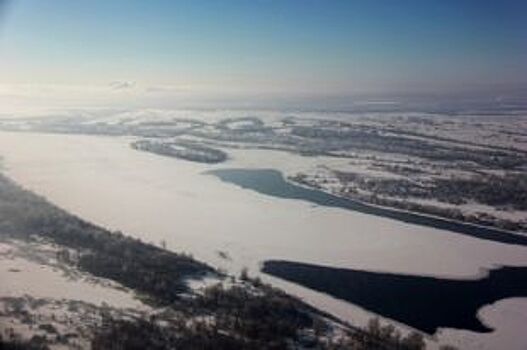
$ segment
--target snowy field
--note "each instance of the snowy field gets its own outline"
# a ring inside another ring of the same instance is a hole
[[[109,314],[120,317],[126,317],[142,315],[151,312],[151,308],[137,299],[134,292],[112,281],[92,276],[57,260],[57,254],[59,247],[36,239],[31,242],[16,240],[5,240],[0,243],[0,312],[0,334],[4,340],[14,336],[16,340],[28,341],[46,337],[50,342],[50,349],[89,349],[90,339],[93,329],[101,326],[101,314]]]
[[[225,183],[203,172],[219,168],[274,168],[289,175],[318,165],[321,157],[304,157],[287,152],[264,150],[229,150],[230,157],[227,162],[216,165],[207,165],[136,151],[128,146],[133,137],[112,137],[1,132],[0,137],[0,153],[4,158],[3,165],[7,174],[25,187],[44,196],[57,205],[94,223],[156,243],[166,241],[168,248],[191,253],[197,258],[234,273],[246,266],[254,276],[258,274],[259,264],[265,259],[284,259],[333,266],[378,271],[460,278],[477,278],[487,269],[500,265],[527,266],[527,251],[524,247],[501,244],[443,232],[437,229],[414,226],[392,220],[339,209],[315,207],[306,202],[269,197]],[[464,348],[494,348],[492,344],[510,344],[510,349],[521,349],[520,340],[525,339],[518,324],[525,318],[526,299],[503,300],[480,310],[480,316],[486,324],[498,327],[494,333],[484,334],[445,329],[436,337]],[[320,308],[359,325],[364,323],[373,315],[354,306],[313,291],[262,275],[263,279],[283,288]]]

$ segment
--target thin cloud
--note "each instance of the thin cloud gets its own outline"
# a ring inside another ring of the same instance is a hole
[[[137,84],[133,81],[114,81],[109,84],[112,89],[117,90],[125,90],[134,88],[136,85]]]

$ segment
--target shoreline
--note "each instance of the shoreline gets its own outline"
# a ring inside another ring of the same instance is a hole
[[[360,199],[345,197],[345,196],[329,192],[323,189],[290,179],[289,176],[283,176],[284,172],[282,174],[284,181],[296,186],[310,190],[319,191],[331,196],[337,197],[337,198],[353,202],[370,207],[413,215],[450,222],[467,226],[471,226],[475,228],[492,230],[500,233],[514,235],[527,238],[527,232],[521,231],[515,231],[499,228],[495,226],[485,225],[475,223],[468,221],[463,221],[437,215],[431,214],[421,211],[413,211],[393,206],[377,204]]]
[[[317,205],[342,209],[385,218],[419,226],[424,226],[485,240],[506,244],[522,246],[527,246],[527,236],[498,229],[465,222],[450,220],[446,218],[408,211],[396,208],[381,206],[340,196],[318,189],[300,185],[284,176],[284,172],[274,169],[265,168],[259,169],[237,168],[222,168],[203,172],[217,177],[224,182],[230,183],[243,188],[252,190],[269,196],[287,199],[303,200]],[[274,181],[271,186],[262,185],[253,180],[246,178],[249,173],[253,173],[257,176],[267,176],[267,181]],[[281,186],[282,192],[275,188],[269,189],[273,186]],[[286,191],[291,193],[278,194]],[[306,192],[299,193],[299,189]],[[476,229],[480,232],[472,232]]]

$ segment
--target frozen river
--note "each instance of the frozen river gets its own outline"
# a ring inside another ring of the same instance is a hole
[[[478,239],[460,234],[448,234],[438,229],[420,226],[339,208],[320,207],[301,200],[273,197],[227,183],[205,172],[221,168],[270,168],[288,173],[325,160],[272,151],[242,150],[230,151],[231,159],[219,165],[205,165],[136,151],[129,147],[130,139],[105,137],[1,132],[0,137],[0,155],[4,157],[3,165],[7,174],[25,187],[44,196],[57,205],[94,223],[158,244],[165,240],[169,249],[190,252],[197,258],[235,273],[246,265],[253,275],[259,273],[259,263],[269,259],[282,259],[338,267],[388,272],[459,278],[474,278],[481,275],[482,270],[500,265],[527,266],[527,248]],[[527,300],[518,298],[503,301],[482,309],[482,320],[492,327],[499,320],[499,328],[495,333],[481,334],[446,329],[439,334],[439,339],[451,339],[464,347],[493,348],[507,336],[511,348],[521,349],[526,340],[517,324],[526,320]],[[307,301],[338,316],[360,324],[373,315],[349,304],[310,290],[263,275],[264,279],[302,297]]]

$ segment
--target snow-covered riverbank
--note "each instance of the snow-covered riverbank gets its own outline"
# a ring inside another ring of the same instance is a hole
[[[266,259],[283,259],[368,270],[463,278],[475,277],[484,269],[499,265],[527,266],[527,252],[525,248],[480,240],[460,235],[447,235],[439,230],[405,224],[396,221],[338,209],[314,207],[306,202],[268,197],[224,183],[212,176],[202,175],[205,171],[222,167],[273,168],[289,173],[316,165],[320,159],[275,151],[253,150],[230,150],[231,159],[223,164],[211,166],[135,151],[128,146],[131,139],[89,136],[4,133],[0,133],[0,150],[7,174],[29,189],[44,196],[57,205],[94,223],[116,230],[120,230],[154,243],[165,241],[170,249],[191,252],[196,258],[235,273],[246,265],[253,274],[257,274],[259,263]],[[262,275],[266,280],[302,298],[316,306],[356,323],[363,323],[372,315],[351,305],[309,290]],[[438,338],[456,336],[456,344],[481,335],[444,330]],[[230,259],[225,259],[218,251],[227,252]],[[519,298],[518,303],[522,305],[526,302]],[[504,332],[515,328],[506,326]]]

